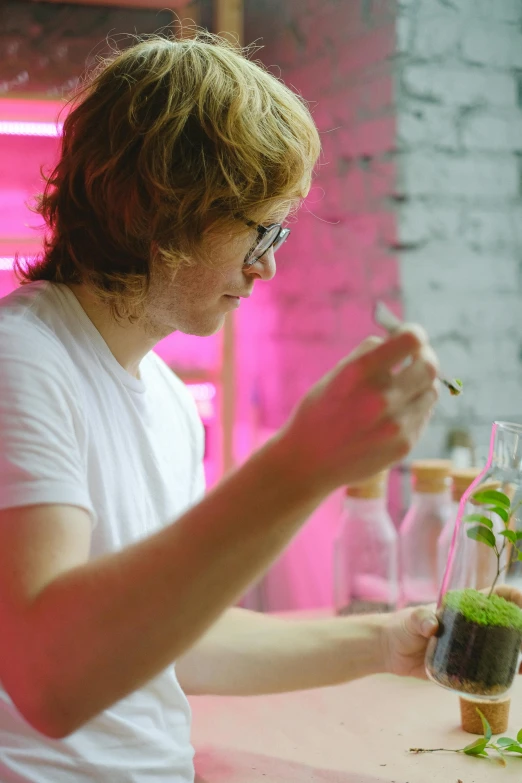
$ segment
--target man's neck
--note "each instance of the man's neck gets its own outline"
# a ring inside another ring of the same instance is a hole
[[[68,286],[75,296],[83,309],[106,343],[110,351],[121,366],[134,377],[139,377],[139,366],[143,358],[156,344],[157,340],[147,334],[139,321],[131,323],[127,320],[116,320],[107,305],[99,301],[83,284],[69,284]]]

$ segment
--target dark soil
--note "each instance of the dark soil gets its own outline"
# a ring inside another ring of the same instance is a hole
[[[428,649],[427,666],[432,678],[444,686],[463,692],[485,695],[500,695],[510,688],[517,669],[518,656],[522,640],[522,631],[506,627],[480,625],[465,618],[461,613],[446,607],[440,617],[440,629],[437,637],[431,640]]]

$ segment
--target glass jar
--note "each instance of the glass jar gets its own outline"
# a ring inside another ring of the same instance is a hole
[[[439,589],[437,566],[437,543],[442,531],[451,517],[451,463],[446,460],[431,459],[413,462],[411,468],[413,487],[412,501],[400,528],[399,541],[400,585],[400,607],[436,602]]]
[[[437,545],[437,580],[439,588],[442,582],[446,566],[458,514],[460,502],[465,492],[481,472],[479,468],[462,468],[460,469],[453,469],[451,474],[452,486],[452,501],[451,514],[439,537]],[[462,579],[466,579],[464,572]]]
[[[512,586],[520,586],[522,515],[520,500],[522,485],[522,425],[497,421],[493,426],[489,456],[486,467],[462,496],[437,608],[440,624],[439,633],[429,641],[426,657],[426,670],[429,678],[446,688],[473,698],[484,699],[500,698],[508,692],[518,669],[519,653],[522,641],[522,611],[518,605],[522,594],[501,586],[505,581]],[[462,574],[466,574],[466,584],[462,584]]]
[[[335,607],[338,614],[358,614],[390,611],[396,607],[398,586],[398,535],[387,509],[388,472],[382,472],[367,482],[347,487],[343,511],[334,545],[334,593]]]

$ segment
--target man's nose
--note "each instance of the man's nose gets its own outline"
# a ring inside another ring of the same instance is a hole
[[[251,266],[245,269],[245,274],[267,281],[273,279],[276,273],[276,265],[274,252],[271,247],[266,253]]]

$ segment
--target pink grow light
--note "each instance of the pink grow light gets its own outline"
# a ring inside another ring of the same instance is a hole
[[[59,124],[48,122],[18,121],[14,120],[0,120],[0,135],[34,136],[39,137],[55,137],[60,136],[62,132],[63,124]]]
[[[0,270],[12,270],[13,268],[14,258],[12,257],[0,257]]]

